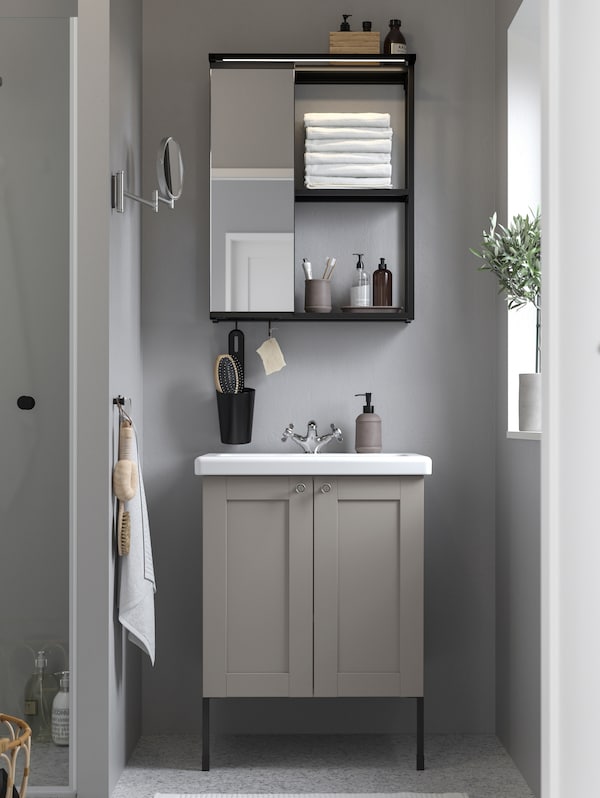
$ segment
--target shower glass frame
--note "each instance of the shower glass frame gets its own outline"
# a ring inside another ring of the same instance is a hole
[[[52,17],[63,19],[68,29],[68,90],[68,121],[68,169],[60,193],[68,197],[68,221],[63,234],[68,237],[68,243],[61,237],[61,246],[68,250],[68,269],[61,274],[67,283],[68,298],[63,296],[64,306],[68,308],[68,323],[67,328],[68,352],[65,360],[61,360],[67,376],[64,382],[64,398],[68,439],[66,446],[67,495],[65,499],[65,519],[69,529],[61,540],[68,546],[67,562],[63,561],[68,572],[66,634],[67,666],[71,672],[70,715],[70,741],[67,758],[62,752],[62,760],[68,759],[68,765],[59,775],[56,782],[36,779],[36,764],[42,759],[42,743],[33,743],[28,794],[35,797],[52,796],[68,798],[76,795],[76,732],[74,723],[76,715],[76,696],[73,688],[76,683],[74,655],[76,649],[75,626],[75,575],[76,437],[77,412],[76,397],[76,323],[77,269],[76,259],[77,157],[77,18],[61,12],[61,7],[73,9],[75,3],[49,3],[42,16],[39,3],[22,0],[17,9],[15,5],[0,13],[0,25],[15,20],[33,25],[38,21]],[[8,606],[18,626],[19,599],[13,596]],[[9,628],[6,659],[8,669],[12,664],[10,642],[13,637]],[[14,637],[15,647],[20,643],[23,650],[33,645],[27,636],[21,640]],[[53,771],[53,743],[46,744],[48,751],[49,772]],[[35,590],[35,585],[28,584],[27,574],[20,574],[25,590]],[[46,526],[35,531],[41,535],[48,530]],[[39,596],[40,606],[44,606],[44,593]],[[37,622],[43,631],[44,624],[42,620]],[[34,226],[31,231],[32,236],[37,232]],[[14,260],[18,267],[18,255]],[[50,63],[47,70],[53,71]],[[7,214],[7,225],[11,220]],[[11,207],[10,212],[19,210]],[[46,265],[42,261],[38,267]]]

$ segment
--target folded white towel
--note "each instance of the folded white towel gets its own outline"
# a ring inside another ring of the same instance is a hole
[[[353,188],[392,188],[391,179],[383,177],[379,178],[375,177],[335,177],[310,175],[305,177],[305,186],[308,188],[317,188],[321,189],[330,188],[336,189]]]
[[[349,152],[306,152],[304,156],[305,164],[321,164],[326,163],[333,164],[337,163],[352,164],[375,164],[390,163],[390,153],[371,153],[367,152],[363,153]]]
[[[340,177],[390,177],[392,169],[391,164],[309,164],[305,166],[305,175],[314,175]]]
[[[373,128],[349,126],[345,127],[309,126],[305,130],[307,139],[387,139],[392,138],[393,130],[391,127],[383,127]]]
[[[304,113],[304,123],[305,127],[312,126],[365,127],[390,127],[390,113]]]
[[[360,153],[358,152],[371,153],[391,153],[392,145],[392,141],[389,139],[306,139],[305,144],[305,152],[320,152],[324,153],[331,152],[341,153],[345,152]]]
[[[148,655],[153,666],[155,659],[155,633],[154,594],[156,590],[147,508],[142,473],[139,464],[139,452],[136,432],[135,445],[131,456],[138,468],[138,490],[134,498],[126,503],[126,508],[130,515],[130,550],[128,554],[119,558],[120,571],[119,594],[119,621],[129,632],[129,639]]]

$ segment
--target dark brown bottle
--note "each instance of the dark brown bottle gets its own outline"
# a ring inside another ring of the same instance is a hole
[[[384,40],[383,50],[384,54],[405,54],[407,51],[406,39],[400,30],[401,25],[401,21],[397,19],[391,19],[389,23],[390,30]]]
[[[373,272],[373,306],[392,306],[392,273],[387,268],[384,258],[380,258],[378,269]]]

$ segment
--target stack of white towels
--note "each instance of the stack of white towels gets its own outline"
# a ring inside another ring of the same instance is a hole
[[[340,188],[392,188],[391,176],[392,172],[391,161],[392,131],[389,113],[305,113],[304,117],[305,135],[305,186],[311,189]]]

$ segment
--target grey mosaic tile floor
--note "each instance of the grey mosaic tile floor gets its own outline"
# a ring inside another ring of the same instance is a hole
[[[41,743],[35,740],[32,744],[30,767],[29,786],[61,786],[68,785],[69,777],[69,746],[57,746],[52,743]],[[23,758],[19,757],[17,772],[17,783],[20,783],[22,772]]]
[[[379,792],[466,792],[470,798],[531,798],[533,794],[494,735],[426,735],[425,754],[426,771],[416,772],[414,735],[237,735],[217,736],[211,740],[211,771],[201,772],[201,738],[184,735],[142,737],[111,798],[152,798],[155,792],[182,793]]]

